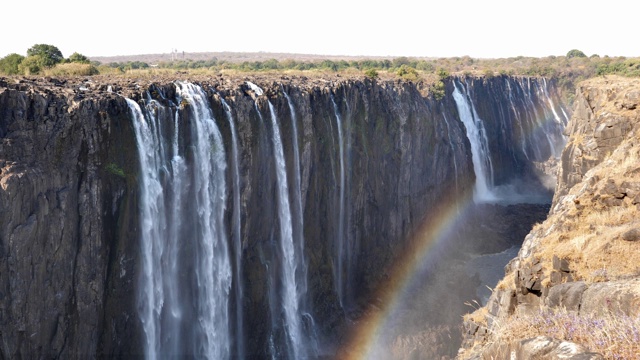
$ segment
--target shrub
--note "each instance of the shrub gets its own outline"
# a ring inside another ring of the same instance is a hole
[[[26,75],[34,75],[39,73],[43,67],[42,60],[41,56],[27,56],[19,65],[19,73]]]
[[[51,76],[84,76],[97,75],[99,72],[97,68],[91,64],[75,63],[66,63],[62,64],[59,64],[52,68],[45,70],[46,75]]]
[[[375,69],[371,68],[369,69],[367,69],[364,74],[365,74],[366,77],[372,79],[376,79],[379,75],[379,74]]]
[[[13,53],[6,56],[0,60],[0,72],[9,75],[16,75],[21,73],[19,66],[25,58],[21,55]]]
[[[396,74],[405,80],[410,81],[416,81],[418,78],[418,73],[416,69],[408,66],[406,65],[401,65]]]
[[[89,59],[85,56],[76,52],[74,52],[70,57],[69,55],[68,61],[74,63],[90,63]]]
[[[431,90],[436,100],[441,100],[445,95],[445,86],[443,81],[441,80],[435,82],[432,86]]]
[[[445,69],[443,68],[439,68],[437,73],[440,79],[443,80],[449,77],[450,76],[449,72]]]

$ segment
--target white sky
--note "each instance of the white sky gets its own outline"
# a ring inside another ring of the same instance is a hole
[[[66,58],[75,51],[88,56],[105,56],[168,53],[174,48],[181,52],[255,51],[334,55],[411,56],[446,57],[469,55],[475,58],[563,55],[575,47],[586,54],[635,57],[640,56],[640,3],[635,0],[580,1],[570,0],[477,0],[394,0],[386,1],[366,0],[275,0],[267,1],[245,0],[212,1],[184,0],[107,0],[103,1],[79,0],[41,0],[31,1],[3,0],[1,16],[0,58],[12,52],[24,55],[30,46],[43,43],[57,46]]]

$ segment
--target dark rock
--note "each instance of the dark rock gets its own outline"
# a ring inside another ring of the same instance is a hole
[[[627,231],[622,234],[622,239],[626,241],[636,241],[640,240],[640,229],[636,228],[634,228]]]

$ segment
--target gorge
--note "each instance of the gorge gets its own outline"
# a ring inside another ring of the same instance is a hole
[[[416,323],[451,337],[432,346],[438,355],[454,357],[462,341],[461,316],[483,282],[462,265],[472,258],[519,247],[534,223],[544,220],[556,186],[553,170],[567,141],[563,133],[571,115],[553,79],[529,77],[452,77],[445,79],[445,97],[435,98],[427,86],[411,82],[342,78],[319,79],[288,76],[273,78],[257,76],[242,78],[208,77],[189,79],[132,80],[103,77],[69,80],[50,78],[0,78],[0,353],[2,358],[42,357],[65,358],[270,358],[274,359],[387,357],[386,349],[403,352],[409,335],[423,330]]]

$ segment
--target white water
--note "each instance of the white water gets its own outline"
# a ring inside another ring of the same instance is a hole
[[[255,92],[257,96],[259,96],[263,95],[263,91],[260,87],[253,83],[249,81],[246,81],[246,84]]]
[[[206,359],[228,358],[230,346],[228,312],[231,275],[223,218],[226,197],[225,178],[226,161],[221,137],[208,106],[203,90],[191,84],[178,83],[177,95],[188,102],[192,115],[190,124],[193,140],[193,169],[187,166],[184,154],[179,154],[179,111],[168,115],[175,121],[163,124],[157,115],[172,111],[148,97],[145,113],[134,100],[127,99],[133,118],[141,168],[140,187],[140,215],[142,271],[139,288],[138,307],[145,338],[144,354],[146,359],[177,357],[187,353]],[[193,248],[194,258],[186,258],[185,248]],[[190,289],[190,281],[183,276],[194,278],[196,286]],[[194,231],[189,237],[184,237],[185,231]],[[194,273],[185,273],[192,264]],[[173,134],[171,139],[166,138],[162,134]],[[182,301],[183,296],[191,301]],[[185,318],[185,311],[191,315]]]
[[[292,359],[298,359],[304,357],[302,342],[301,320],[299,316],[299,296],[296,283],[296,257],[293,239],[292,223],[288,189],[286,167],[283,148],[276,114],[272,104],[269,101],[269,107],[272,121],[274,153],[276,168],[278,203],[278,213],[280,233],[280,242],[281,250],[283,255],[281,271],[283,288],[282,294],[283,308],[285,316],[287,337],[290,342],[291,356]]]
[[[210,359],[228,358],[230,345],[228,304],[232,278],[230,261],[224,224],[224,216],[226,201],[226,190],[225,181],[226,159],[221,134],[216,125],[205,94],[201,88],[189,83],[178,83],[176,90],[180,103],[186,99],[192,111],[192,127],[194,166],[193,172],[195,191],[195,201],[197,209],[195,216],[197,235],[196,275],[198,290],[196,295],[199,332],[197,336],[198,342],[194,350],[197,355]]]
[[[242,303],[243,299],[242,266],[242,247],[241,224],[240,191],[239,158],[239,149],[236,129],[234,120],[229,106],[221,95],[220,99],[224,107],[226,116],[230,126],[232,143],[232,163],[233,199],[232,230],[235,261],[234,270],[234,277],[238,282],[235,287],[236,309],[236,341],[237,347],[236,356],[239,358],[244,358],[244,339],[243,312]]]
[[[344,211],[345,205],[345,178],[344,155],[344,141],[342,131],[342,120],[333,96],[331,96],[337,126],[339,149],[340,179],[339,186],[339,200],[338,227],[336,240],[335,275],[336,290],[341,307],[344,308],[346,299],[345,289],[348,285],[346,279],[350,277],[345,273],[345,259],[350,259],[349,249],[344,239],[345,217]]]
[[[453,96],[457,106],[460,118],[465,126],[467,136],[471,144],[472,161],[476,178],[474,190],[474,202],[485,202],[496,201],[497,199],[491,188],[493,182],[492,175],[492,166],[487,139],[482,121],[477,115],[474,106],[466,92],[465,96],[458,88],[456,81],[453,81],[454,87]]]
[[[307,290],[307,265],[304,254],[303,215],[302,197],[301,190],[301,177],[300,160],[298,139],[297,118],[293,104],[289,96],[283,89],[283,93],[287,101],[291,115],[292,128],[293,166],[293,177],[294,181],[293,186],[293,209],[292,213],[294,218],[294,236],[296,259],[296,268],[297,272],[296,277],[301,303],[306,303],[305,298]],[[308,309],[300,309],[304,311],[308,311]]]
[[[164,298],[161,274],[158,274],[155,270],[160,269],[161,241],[166,227],[162,185],[159,180],[158,141],[151,127],[138,104],[130,99],[126,99],[128,105],[131,110],[138,148],[141,171],[140,185],[141,211],[141,241],[142,271],[138,301],[138,307],[145,337],[145,359],[156,359],[160,350],[160,319]]]

